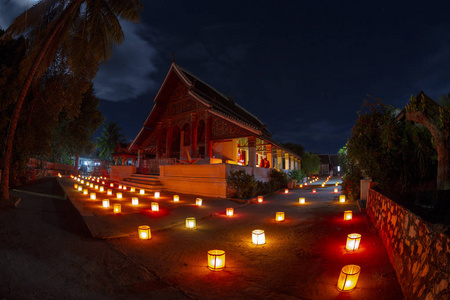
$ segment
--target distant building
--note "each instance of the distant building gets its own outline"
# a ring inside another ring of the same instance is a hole
[[[337,154],[318,154],[318,155],[320,159],[320,164],[319,175],[328,176],[328,175],[335,176],[339,173],[340,173],[339,158]]]

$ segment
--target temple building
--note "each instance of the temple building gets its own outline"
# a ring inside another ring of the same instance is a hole
[[[173,62],[159,91],[154,99],[154,105],[141,130],[127,149],[116,149],[115,157],[122,157],[121,162],[128,158],[132,161],[131,166],[113,166],[110,174],[120,180],[134,173],[158,175],[165,190],[209,196],[226,197],[226,178],[231,171],[244,170],[260,181],[268,181],[271,168],[283,170],[300,169],[300,157],[282,146],[271,138],[272,135],[260,120],[238,104],[231,98],[225,96],[197,77]]]

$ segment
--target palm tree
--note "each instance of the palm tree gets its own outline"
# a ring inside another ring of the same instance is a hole
[[[87,73],[93,77],[94,73],[89,71],[94,69],[88,64],[93,62],[97,64],[106,60],[111,56],[114,45],[121,43],[124,39],[124,35],[118,19],[122,19],[135,22],[139,20],[139,13],[142,8],[141,0],[42,0],[17,17],[6,31],[5,37],[16,37],[25,33],[29,42],[27,54],[21,65],[21,71],[25,79],[14,108],[10,123],[3,160],[3,167],[0,186],[0,199],[9,199],[9,174],[14,137],[22,105],[32,82],[48,69],[58,53],[68,58],[68,67],[72,72]]]
[[[111,161],[113,156],[111,155],[114,151],[116,147],[119,142],[124,142],[124,136],[121,132],[121,129],[116,122],[110,122],[105,126],[104,126],[100,137],[97,138],[97,144],[99,148],[99,158]]]

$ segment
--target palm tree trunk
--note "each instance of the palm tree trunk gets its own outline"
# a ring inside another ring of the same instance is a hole
[[[37,70],[47,50],[57,33],[68,18],[75,8],[79,6],[82,0],[74,0],[67,6],[60,19],[55,25],[54,28],[41,48],[32,65],[21,90],[15,106],[11,120],[6,143],[6,147],[3,159],[3,167],[0,185],[0,200],[4,200],[9,199],[9,176],[13,143],[16,129],[21,109],[29,88],[35,76]]]

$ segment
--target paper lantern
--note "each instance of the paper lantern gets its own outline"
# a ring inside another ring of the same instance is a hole
[[[155,192],[154,195],[155,200],[156,199],[160,198],[160,192]]]
[[[139,203],[139,201],[137,197],[132,197],[132,204],[133,206],[137,206]]]
[[[97,191],[99,189],[99,185],[95,185],[94,187]]]
[[[334,193],[338,193],[338,188],[334,188]]]
[[[226,215],[229,216],[233,216],[234,214],[234,208],[226,208]]]
[[[303,184],[300,184],[299,187],[302,188],[303,188]]]
[[[145,190],[144,189],[140,189],[140,194],[143,195],[145,194]]]
[[[125,186],[123,186],[122,189],[125,190],[128,188]]]
[[[285,220],[285,213],[283,212],[276,212],[275,220],[278,222],[281,222]]]
[[[299,203],[301,204],[305,204],[305,198],[301,197],[300,199],[299,197]]]
[[[110,187],[114,187],[114,183],[110,183]]]
[[[88,189],[84,189],[83,192],[84,195],[88,195]]]
[[[351,220],[352,220],[352,211],[350,210],[346,211],[344,213],[344,221]]]
[[[151,202],[151,210],[154,211],[159,211],[159,203],[157,202]]]
[[[324,187],[325,185],[325,183],[324,183],[320,186]]]
[[[70,177],[72,179],[75,177],[71,174]]]
[[[83,190],[83,188],[80,184],[78,187],[78,191],[82,192]]]
[[[104,192],[104,186],[100,186],[99,189],[100,192]]]
[[[122,199],[122,194],[123,193],[119,192],[117,194],[116,192],[116,196],[118,199]]]
[[[340,195],[339,198],[339,202],[341,203],[345,203],[345,195]]]
[[[93,182],[92,184],[91,182],[89,186],[91,187],[89,188],[91,188],[95,187],[94,186]]]
[[[175,202],[179,202],[179,195],[174,195],[173,198],[174,203]]]
[[[138,227],[138,234],[140,239],[151,239],[151,233],[150,226],[146,225],[142,225]]]
[[[107,191],[107,195],[112,195],[112,189],[108,189]]]
[[[78,184],[74,184],[74,189],[78,189]]]
[[[121,213],[121,204],[117,204],[119,203],[115,204],[114,203],[113,210],[115,214],[120,213]]]
[[[122,189],[122,185],[120,185],[119,184],[118,189]]]
[[[196,205],[198,206],[202,206],[202,199],[200,198],[196,198]]]
[[[186,228],[195,229],[196,227],[196,218],[194,217],[188,217],[190,218],[186,218]]]
[[[99,179],[96,180],[99,184],[100,180]]]
[[[209,250],[207,255],[208,259],[208,267],[210,270],[217,271],[223,270],[225,266],[225,251],[221,250]]]
[[[105,181],[100,182],[103,184],[101,185],[105,185]]]
[[[262,203],[263,201],[263,196],[258,196],[257,201],[258,199],[258,203]]]
[[[312,192],[313,194],[316,193],[316,189],[313,189]]]
[[[130,192],[135,192],[135,188],[134,187],[130,187]]]
[[[338,186],[339,184],[339,182],[337,182],[336,181],[335,186]]]
[[[77,180],[79,183],[81,179],[79,178],[77,178]]]
[[[109,208],[110,206],[110,204],[109,199],[103,199],[102,202],[102,206],[105,208]]]
[[[289,189],[285,189],[284,193],[287,194],[289,193]]]
[[[341,270],[338,281],[337,287],[339,291],[346,292],[353,290],[356,286],[359,276],[361,268],[357,265],[345,265]]]
[[[305,182],[305,186],[309,185],[307,184],[309,183]]]
[[[360,243],[361,238],[361,234],[356,233],[352,233],[351,235],[350,233],[347,237],[346,249],[349,251],[354,251],[358,250]]]
[[[264,230],[261,230],[257,229],[252,231],[252,240],[253,244],[258,245],[265,244],[265,237]]]
[[[96,193],[90,193],[90,198],[91,200],[95,200],[96,198]]]
[[[87,180],[86,183],[85,183],[87,187],[90,187],[90,184]]]

